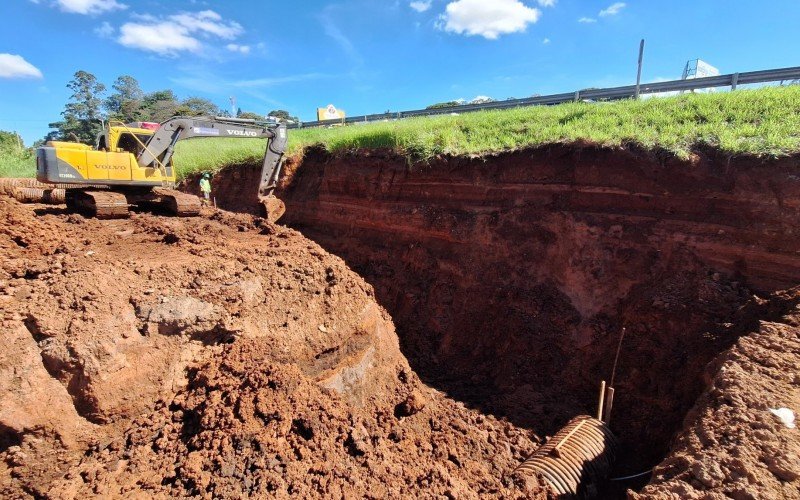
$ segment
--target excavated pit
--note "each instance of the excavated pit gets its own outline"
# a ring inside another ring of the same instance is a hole
[[[778,321],[795,307],[797,299],[763,300],[770,293],[800,284],[798,157],[772,159],[726,156],[711,150],[699,151],[686,161],[665,152],[566,144],[481,158],[441,158],[426,164],[410,164],[407,158],[385,150],[334,155],[316,149],[290,164],[280,197],[287,203],[285,222],[339,257],[375,288],[378,302],[388,310],[396,324],[403,352],[422,380],[485,414],[506,418],[516,426],[550,436],[575,415],[594,413],[599,380],[609,378],[621,328],[628,328],[616,376],[616,401],[611,427],[621,439],[623,452],[616,473],[620,475],[648,470],[664,459],[686,416],[714,376],[707,366],[742,337],[758,332],[762,321]],[[213,182],[219,207],[248,213],[257,207],[253,187],[258,183],[258,165],[241,165],[224,170]]]
[[[602,497],[660,498],[667,497],[799,498],[800,437],[789,418],[800,408],[800,261],[798,250],[798,157],[768,160],[700,152],[687,162],[659,152],[574,145],[508,153],[486,158],[443,158],[421,166],[391,152],[365,152],[334,156],[317,150],[289,164],[282,191],[289,208],[285,221],[306,234],[248,215],[205,209],[197,218],[174,218],[136,212],[129,220],[89,220],[60,208],[0,199],[0,496],[57,498],[114,497],[348,497],[547,498],[550,494],[539,478],[513,471],[574,416],[595,412],[598,380],[608,379],[621,328],[628,328],[615,383],[617,393],[611,427],[622,442],[614,477],[654,469],[652,477],[606,484]],[[258,165],[228,168],[213,181],[221,207],[243,212],[257,209]]]

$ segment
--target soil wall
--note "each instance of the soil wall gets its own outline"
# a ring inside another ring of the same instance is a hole
[[[378,301],[389,310],[397,326],[404,352],[424,380],[473,406],[544,434],[551,433],[577,413],[594,411],[598,380],[611,377],[614,353],[622,326],[628,329],[616,375],[617,398],[612,426],[626,444],[628,465],[637,471],[662,459],[683,419],[705,387],[703,373],[707,364],[744,334],[758,330],[758,320],[773,317],[757,296],[800,283],[798,158],[763,160],[700,151],[686,162],[666,153],[575,145],[550,147],[481,158],[443,158],[424,165],[410,165],[405,157],[384,151],[335,156],[313,150],[299,163],[290,164],[280,195],[288,204],[284,221],[341,258],[375,287]],[[254,211],[258,166],[239,166],[215,178],[216,197],[221,208]]]

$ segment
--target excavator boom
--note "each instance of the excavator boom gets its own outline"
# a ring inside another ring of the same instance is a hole
[[[176,143],[181,140],[205,137],[250,138],[268,138],[267,145],[264,157],[258,190],[259,199],[263,206],[268,219],[274,223],[285,213],[285,205],[273,195],[276,187],[288,138],[285,125],[277,124],[260,125],[254,120],[219,117],[189,118],[177,117],[164,122],[147,143],[137,158],[138,164],[144,168],[170,164]]]

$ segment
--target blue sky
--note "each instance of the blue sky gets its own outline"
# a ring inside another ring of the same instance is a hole
[[[0,130],[19,130],[27,144],[47,133],[47,123],[58,119],[69,94],[65,86],[77,69],[90,71],[109,87],[118,75],[129,74],[137,78],[145,92],[171,88],[181,97],[201,96],[227,108],[229,96],[235,95],[241,108],[263,114],[280,107],[305,120],[315,119],[315,109],[333,103],[351,115],[419,108],[437,102],[485,95],[498,99],[628,84],[634,82],[639,38],[647,38],[644,81],[679,78],[685,61],[700,57],[726,73],[800,65],[800,1],[680,0],[664,1],[642,0],[378,0],[277,1],[269,0],[0,0],[4,27],[0,32]]]

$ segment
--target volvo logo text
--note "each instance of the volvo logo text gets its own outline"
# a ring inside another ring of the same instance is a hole
[[[241,136],[252,137],[257,137],[258,133],[254,131],[234,130],[226,130],[229,135]]]

